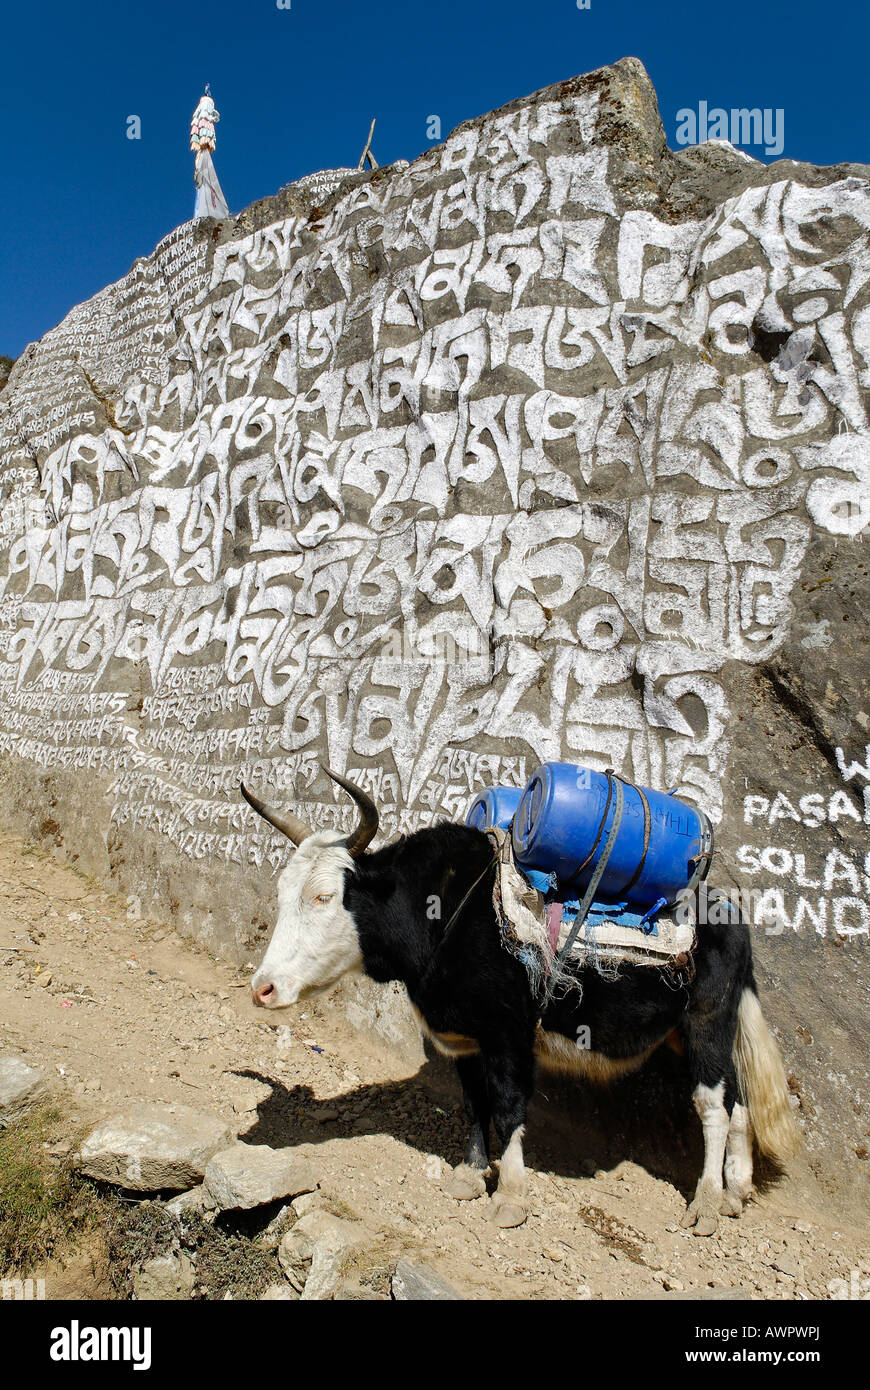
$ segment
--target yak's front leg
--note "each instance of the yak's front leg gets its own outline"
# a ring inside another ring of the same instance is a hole
[[[534,1088],[534,1055],[530,1038],[527,1055],[501,1053],[487,1058],[487,1074],[494,1127],[502,1149],[497,1190],[493,1195],[493,1219],[501,1228],[514,1227],[523,1223],[527,1216],[527,1190],[523,1151],[523,1139],[529,1106]]]
[[[486,1194],[485,1178],[490,1174],[489,1149],[490,1107],[486,1072],[482,1057],[478,1055],[457,1059],[455,1063],[462,1087],[464,1103],[470,1126],[464,1162],[451,1173],[445,1185],[445,1191],[458,1200],[472,1200]]]

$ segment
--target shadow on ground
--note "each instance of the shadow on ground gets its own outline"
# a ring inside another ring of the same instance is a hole
[[[597,1169],[611,1170],[623,1159],[636,1163],[653,1176],[672,1183],[688,1198],[694,1190],[703,1162],[702,1132],[691,1103],[690,1085],[681,1059],[664,1052],[655,1055],[642,1071],[605,1089],[594,1089],[584,1082],[542,1074],[527,1128],[525,1154],[530,1168],[568,1178],[591,1176]],[[241,1137],[245,1142],[281,1146],[381,1133],[424,1153],[434,1154],[454,1166],[461,1160],[467,1131],[458,1082],[449,1064],[433,1057],[411,1078],[398,1081],[355,1085],[340,1095],[318,1101],[308,1085],[291,1086],[251,1069],[236,1072],[269,1087],[269,1095],[258,1104],[256,1121]]]

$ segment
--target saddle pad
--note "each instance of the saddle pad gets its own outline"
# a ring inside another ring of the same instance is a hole
[[[657,935],[647,935],[637,929],[606,921],[584,921],[570,954],[572,962],[599,968],[611,968],[623,963],[661,967],[676,963],[694,949],[695,942],[695,922],[680,924],[672,916],[660,915],[657,919]],[[532,947],[539,953],[549,970],[557,953],[565,944],[572,924],[566,920],[562,921],[557,940],[553,940],[548,928],[545,898],[525,877],[514,861],[510,836],[498,828],[486,832],[498,849],[498,867],[494,887],[494,905],[509,949]]]

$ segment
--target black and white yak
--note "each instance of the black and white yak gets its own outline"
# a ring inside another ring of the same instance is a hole
[[[349,972],[361,972],[378,982],[402,981],[424,1031],[439,1051],[455,1060],[471,1129],[464,1164],[455,1170],[448,1190],[460,1200],[484,1194],[492,1123],[502,1154],[492,1212],[499,1226],[518,1226],[527,1216],[522,1138],[535,1083],[536,1062],[602,1083],[638,1068],[666,1040],[685,1052],[705,1146],[703,1171],[682,1223],[702,1235],[713,1233],[720,1213],[738,1216],[752,1189],[752,1137],[762,1152],[782,1162],[798,1145],[781,1057],[761,1012],[755,985],[749,931],[742,922],[699,926],[692,978],[676,989],[659,968],[627,965],[614,981],[583,968],[582,990],[568,989],[539,1009],[525,966],[503,945],[493,905],[494,852],[485,833],[447,821],[367,853],[379,821],[373,801],[350,781],[329,773],[360,807],[360,823],[348,838],[334,832],[313,832],[299,817],[277,814],[242,786],[248,804],[299,847],[278,880],[278,919],[265,956],[252,981],[254,1002],[269,1009],[293,1005],[304,993],[329,987]],[[585,1028],[593,1048],[578,1047]]]

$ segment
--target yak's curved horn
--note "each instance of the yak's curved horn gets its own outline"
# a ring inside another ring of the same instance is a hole
[[[322,765],[325,773],[351,796],[360,809],[360,819],[357,827],[346,843],[347,852],[354,858],[362,854],[377,832],[379,821],[379,814],[373,801],[356,785]]]
[[[242,794],[252,809],[256,812],[277,830],[286,836],[297,846],[305,839],[313,833],[312,828],[300,818],[292,814],[281,816],[269,809],[267,805],[246,788],[242,781],[240,788]]]

